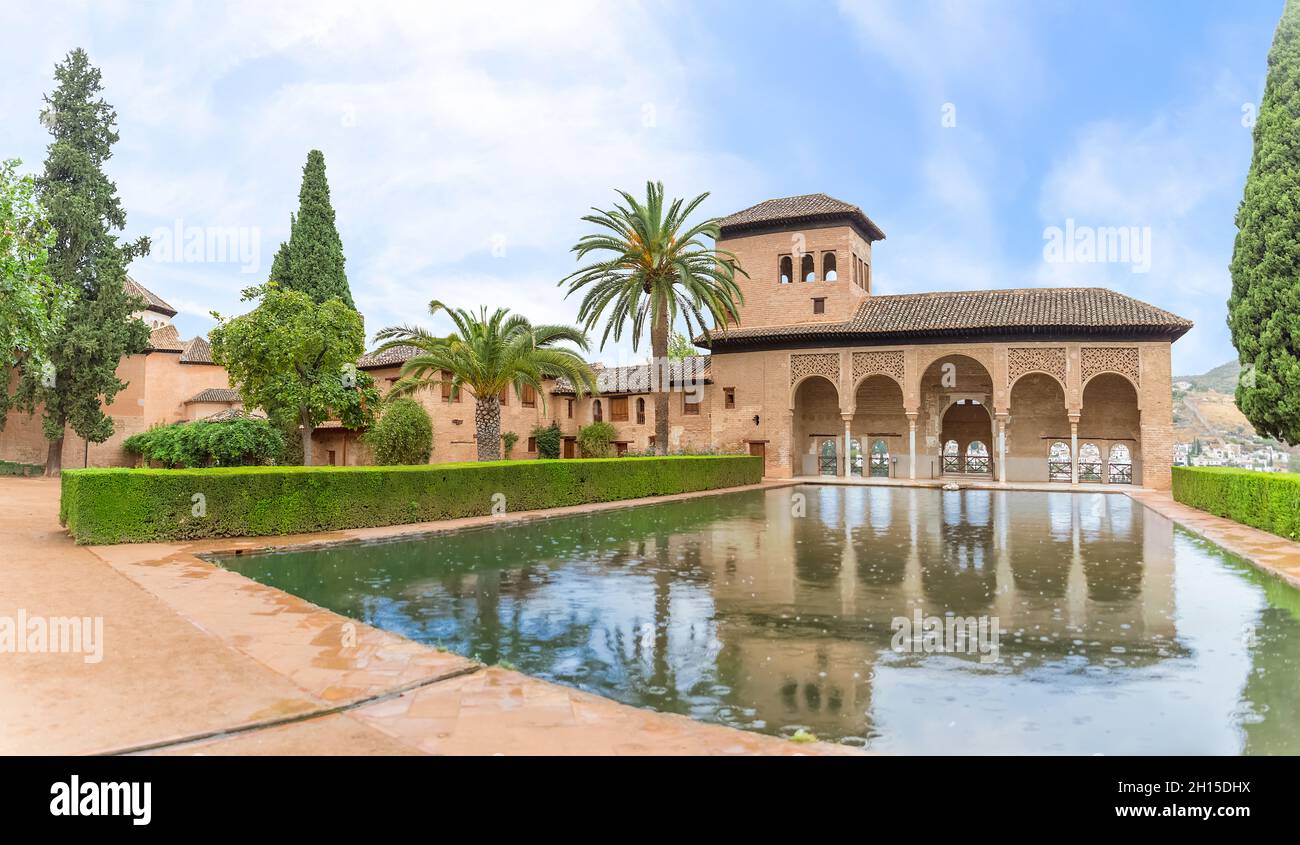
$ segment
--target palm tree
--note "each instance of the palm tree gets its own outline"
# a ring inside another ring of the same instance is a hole
[[[381,342],[378,352],[407,345],[419,351],[405,362],[388,396],[394,397],[448,384],[451,396],[458,396],[463,387],[474,395],[478,461],[500,460],[500,396],[511,387],[522,402],[525,387],[530,387],[546,409],[543,379],[562,377],[571,382],[578,397],[595,386],[595,377],[589,365],[576,351],[555,345],[567,341],[585,351],[589,347],[587,335],[577,327],[558,325],[533,325],[523,316],[498,307],[490,316],[485,306],[476,315],[464,309],[453,309],[434,299],[428,307],[431,317],[445,312],[455,324],[456,332],[441,338],[418,326],[393,326],[379,331],[375,338]]]
[[[691,335],[699,331],[709,338],[708,316],[716,327],[739,321],[737,306],[744,300],[734,276],[737,272],[747,276],[733,254],[707,246],[702,238],[717,240],[721,233],[717,218],[688,225],[687,220],[709,193],[701,194],[686,204],[675,198],[665,211],[663,184],[647,182],[644,205],[626,191],[618,191],[625,202],[608,211],[597,209],[581,219],[607,230],[583,236],[573,248],[580,262],[590,253],[604,253],[603,260],[580,268],[559,283],[569,285],[567,296],[586,287],[578,319],[589,332],[609,310],[600,345],[602,349],[611,336],[617,343],[626,327],[630,330],[634,351],[648,323],[653,357],[651,370],[655,400],[655,452],[662,455],[667,449],[669,396],[659,368],[666,367],[670,328],[681,314]]]

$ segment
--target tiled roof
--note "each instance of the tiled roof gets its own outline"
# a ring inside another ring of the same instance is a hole
[[[124,285],[128,293],[142,299],[148,309],[173,318],[178,312],[162,299],[127,275]]]
[[[1103,288],[1034,288],[871,296],[865,299],[849,321],[732,329],[712,333],[715,347],[732,342],[806,338],[925,337],[1075,331],[1090,333],[1109,332],[1162,333],[1178,338],[1193,326],[1190,321],[1136,299]]]
[[[649,364],[644,364],[626,367],[602,367],[596,369],[597,391],[602,395],[649,393],[654,391]],[[697,380],[709,383],[710,356],[692,356],[670,362],[669,367],[671,383],[676,384]],[[575,390],[567,379],[561,378],[556,380],[552,393],[559,395],[575,394]]]
[[[751,229],[759,229],[782,223],[827,222],[838,220],[849,220],[856,224],[870,240],[882,240],[886,237],[882,230],[871,221],[860,208],[822,193],[770,199],[722,218],[720,224],[724,238]]]
[[[203,418],[205,421],[214,422],[226,422],[241,419],[266,419],[266,415],[259,411],[250,412],[237,408],[227,408]]]
[[[207,340],[202,336],[197,336],[185,343],[180,359],[180,363],[191,364],[214,364],[211,348]]]
[[[194,395],[185,403],[203,403],[236,402],[242,401],[240,394],[235,388],[207,388]]]
[[[149,341],[149,351],[183,351],[186,345],[180,338],[176,327],[171,324],[167,324],[151,331]]]
[[[401,365],[411,358],[421,353],[417,347],[402,345],[380,352],[370,352],[358,359],[357,366],[362,369],[378,368]]]

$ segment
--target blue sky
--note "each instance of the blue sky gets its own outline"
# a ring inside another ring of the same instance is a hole
[[[1199,372],[1234,357],[1224,322],[1236,209],[1250,156],[1249,111],[1261,96],[1267,53],[1282,1],[1206,2],[728,2],[603,3],[7,3],[7,49],[0,57],[0,154],[39,170],[48,138],[36,119],[56,61],[78,45],[103,69],[107,99],[118,108],[121,139],[110,167],[129,214],[128,235],[232,228],[245,238],[246,255],[150,256],[132,266],[132,275],[182,311],[176,321],[185,337],[212,327],[207,311],[240,312],[239,290],[264,279],[276,246],[286,237],[306,152],[324,150],[354,296],[371,332],[396,322],[423,321],[427,301],[512,307],[539,321],[572,321],[576,308],[554,284],[575,266],[568,247],[587,229],[578,219],[590,205],[608,205],[614,186],[639,191],[646,178],[662,179],[674,195],[712,192],[705,210],[722,215],[770,197],[821,191],[859,205],[889,236],[874,252],[876,293],[1076,284],[1111,287],[1193,319],[1198,326],[1174,347],[1176,372]],[[1045,261],[1045,228],[1083,226],[1149,230],[1150,263]],[[635,360],[626,343],[598,355],[611,364]]]

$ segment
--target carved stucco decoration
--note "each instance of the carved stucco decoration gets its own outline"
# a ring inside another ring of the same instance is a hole
[[[857,384],[864,378],[871,375],[883,374],[892,377],[902,385],[904,378],[904,355],[900,349],[890,351],[878,351],[854,352],[852,358],[852,373],[853,383]]]
[[[1140,374],[1139,359],[1139,350],[1135,347],[1082,347],[1081,352],[1081,381],[1086,384],[1093,376],[1106,372],[1118,373],[1129,378],[1135,386],[1139,383]]]
[[[1066,349],[1062,347],[1010,347],[1007,351],[1008,370],[1007,381],[1009,387],[1022,375],[1032,372],[1044,372],[1056,378],[1063,386],[1066,382]]]
[[[791,354],[790,379],[791,386],[807,376],[818,375],[823,376],[830,380],[838,390],[839,382],[839,363],[840,357],[838,353],[812,353],[808,354]]]

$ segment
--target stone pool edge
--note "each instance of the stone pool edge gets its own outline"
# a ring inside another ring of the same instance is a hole
[[[124,544],[82,547],[198,628],[302,690],[311,705],[262,719],[237,719],[221,728],[188,735],[163,732],[148,742],[89,750],[95,754],[358,753],[399,753],[430,754],[861,755],[861,750],[829,743],[801,743],[635,707],[438,650],[319,607],[299,597],[259,583],[207,560],[213,554],[294,549],[430,535],[482,525],[520,523],[541,518],[793,485],[783,479],[738,487],[515,514],[326,533],[179,543]]]

